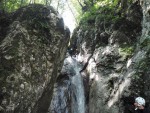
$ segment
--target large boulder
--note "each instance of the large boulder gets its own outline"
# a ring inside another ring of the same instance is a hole
[[[0,45],[0,112],[4,113],[9,111],[15,113],[45,113],[47,112],[52,98],[53,86],[62,67],[62,66],[66,52],[70,34],[69,29],[64,26],[63,20],[61,16],[53,8],[35,4],[36,5],[30,5],[19,9],[15,12],[10,15],[11,20],[9,24],[6,30],[5,35],[0,34],[2,38]]]

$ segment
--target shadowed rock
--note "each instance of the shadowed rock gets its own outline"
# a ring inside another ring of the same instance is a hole
[[[30,5],[19,9],[11,15],[12,21],[7,25],[6,34],[4,35],[0,45],[0,90],[4,89],[10,95],[2,95],[6,92],[1,92],[1,103],[0,107],[2,108],[1,112],[27,113],[46,113],[50,104],[53,90],[53,86],[60,71],[62,67],[63,61],[66,53],[67,47],[68,42],[70,34],[69,30],[65,27],[62,18],[58,14],[52,7],[48,7],[41,5],[36,4],[34,5]]]

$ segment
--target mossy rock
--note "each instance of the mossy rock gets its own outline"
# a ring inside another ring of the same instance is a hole
[[[14,20],[25,21],[26,20],[27,21],[34,20],[36,18],[43,19],[41,18],[45,18],[50,14],[48,13],[52,13],[57,14],[57,13],[54,9],[54,8],[50,6],[48,7],[45,6],[44,8],[43,5],[39,4],[32,4],[21,8],[15,12],[13,18]]]

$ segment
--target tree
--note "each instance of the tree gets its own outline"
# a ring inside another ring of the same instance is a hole
[[[3,0],[0,0],[0,10],[4,9],[3,8]]]
[[[129,0],[118,0],[117,7],[119,7],[120,6],[122,11],[125,11],[127,7],[128,1]]]

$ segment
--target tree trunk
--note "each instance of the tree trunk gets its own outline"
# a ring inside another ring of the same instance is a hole
[[[46,0],[45,1],[45,5],[48,5],[48,1]]]
[[[24,2],[24,0],[21,0],[20,5],[21,8]]]
[[[57,11],[58,11],[60,3],[60,1],[58,0],[57,7]]]
[[[0,11],[3,10],[3,0],[0,0]]]
[[[127,4],[128,0],[121,0],[121,8],[123,11],[127,8]]]

